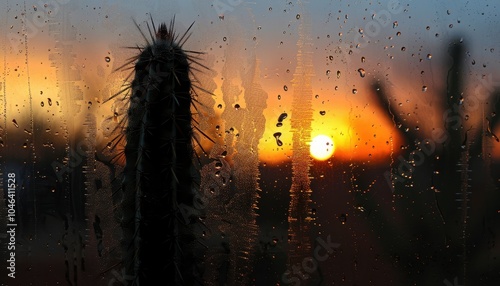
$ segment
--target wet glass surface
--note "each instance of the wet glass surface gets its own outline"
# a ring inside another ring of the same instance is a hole
[[[22,1],[9,0],[1,3],[0,149],[1,201],[0,205],[1,285],[133,285],[140,265],[133,257],[138,249],[158,250],[152,265],[170,265],[167,252],[149,236],[174,234],[191,255],[174,253],[195,278],[207,285],[495,285],[500,281],[500,246],[496,244],[500,227],[500,116],[500,49],[495,27],[500,27],[497,1],[262,1],[221,0],[207,1],[80,1],[72,0]],[[138,64],[138,55],[146,51],[148,43],[155,45],[161,21],[168,25],[175,16],[174,41],[186,52],[192,73],[187,75],[163,62],[153,69],[154,52]],[[190,121],[182,117],[169,126],[171,110],[184,105],[178,96],[166,108],[162,99],[145,105],[157,92],[162,96],[173,94],[169,85],[179,85],[187,77],[192,83]],[[169,132],[191,136],[169,152],[161,148],[173,145]],[[168,285],[180,284],[177,273],[154,271]],[[173,194],[174,182],[178,185],[173,199],[146,192],[161,183],[160,194]],[[194,156],[182,156],[180,150],[188,144],[193,141]],[[166,224],[155,219],[173,214],[174,220]],[[181,132],[183,124],[193,125],[193,133]],[[168,85],[157,83],[173,71]],[[152,210],[151,224],[144,211]],[[151,177],[151,186],[140,185]]]

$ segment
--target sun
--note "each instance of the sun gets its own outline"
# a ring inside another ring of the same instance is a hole
[[[312,139],[312,141],[310,144],[310,152],[311,156],[317,160],[323,161],[329,159],[333,154],[335,150],[335,146],[333,140],[329,136],[323,135],[318,135]]]

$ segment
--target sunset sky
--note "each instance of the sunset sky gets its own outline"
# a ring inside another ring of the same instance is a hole
[[[410,125],[429,137],[433,128],[441,124],[442,112],[437,109],[437,97],[445,91],[445,76],[450,63],[446,51],[446,45],[454,35],[462,35],[469,48],[465,66],[467,74],[466,93],[473,94],[477,86],[486,85],[480,79],[497,72],[492,62],[499,54],[491,39],[484,38],[484,34],[466,32],[463,22],[481,29],[494,19],[474,20],[474,15],[452,10],[438,15],[429,14],[426,19],[410,15],[421,14],[422,5],[407,4],[403,9],[391,10],[386,3],[369,5],[363,11],[341,1],[338,7],[320,3],[308,4],[305,9],[298,5],[278,4],[270,5],[243,4],[225,12],[223,20],[219,18],[216,9],[207,4],[207,9],[198,8],[198,14],[186,13],[195,3],[155,5],[170,5],[177,18],[178,31],[184,31],[194,19],[193,33],[185,48],[207,52],[203,59],[211,58],[213,64],[209,66],[216,74],[212,81],[216,83],[214,110],[218,115],[226,108],[233,108],[223,101],[220,88],[223,81],[220,74],[228,48],[236,43],[242,47],[238,57],[246,60],[229,64],[248,66],[254,61],[259,61],[260,77],[257,81],[267,93],[267,98],[239,99],[241,108],[251,104],[251,100],[266,101],[267,107],[264,112],[266,127],[259,144],[259,155],[264,162],[281,162],[292,155],[290,123],[293,92],[292,81],[296,65],[298,26],[305,16],[312,23],[309,39],[313,53],[314,74],[312,81],[313,94],[303,94],[312,98],[314,113],[311,137],[321,134],[330,136],[336,145],[335,160],[377,160],[397,151],[403,143],[386,111],[380,109],[373,101],[375,94],[371,86],[373,82],[379,81],[386,85],[391,97]],[[72,56],[75,84],[83,93],[85,106],[93,102],[90,112],[95,112],[101,121],[111,114],[111,106],[98,104],[119,88],[127,73],[112,73],[135,52],[123,48],[145,42],[131,20],[136,20],[146,32],[145,21],[149,19],[142,6],[129,17],[121,17],[131,12],[132,6],[118,4],[113,1],[92,5],[91,1],[86,5],[70,2],[60,9],[67,9],[73,17],[62,19],[72,23],[76,33],[72,40],[63,43],[72,46]],[[3,45],[6,61],[4,76],[8,94],[8,118],[15,117],[25,127],[29,88],[32,95],[34,112],[41,115],[45,112],[69,112],[59,109],[49,111],[39,104],[51,96],[55,101],[60,88],[57,84],[56,68],[49,60],[59,42],[49,32],[49,25],[42,25],[29,37],[27,58],[23,46],[19,44]],[[15,4],[6,21],[12,25],[6,36],[15,43],[23,26],[20,17],[23,7]],[[377,30],[372,24],[377,11],[381,15],[389,10],[391,19]],[[289,114],[280,128],[275,125],[281,113]],[[27,5],[27,20],[36,16],[32,5]],[[283,146],[278,146],[273,135],[280,131]],[[470,122],[480,122],[476,112],[469,112]],[[153,12],[153,19],[168,20],[158,15]],[[30,86],[24,85],[29,72]],[[487,8],[488,1],[484,1],[481,7]],[[73,13],[84,9],[87,13]],[[214,126],[207,133],[214,133]],[[500,155],[497,147],[494,154]]]

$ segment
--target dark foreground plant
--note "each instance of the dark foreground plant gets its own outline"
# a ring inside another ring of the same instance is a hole
[[[126,133],[114,139],[118,141],[125,136],[126,145],[123,153],[126,161],[121,190],[122,196],[120,212],[121,224],[123,230],[122,247],[124,268],[128,277],[133,277],[132,285],[201,285],[200,260],[194,228],[200,218],[193,215],[187,218],[182,215],[181,205],[192,206],[194,197],[199,187],[199,171],[192,161],[195,155],[193,147],[193,122],[191,108],[196,101],[192,77],[193,63],[206,68],[198,62],[196,56],[199,52],[187,51],[182,48],[189,37],[191,25],[183,35],[175,34],[173,19],[169,26],[163,23],[157,29],[152,20],[148,30],[152,40],[143,35],[147,43],[145,47],[137,47],[141,54],[129,60],[124,66],[135,63],[134,70],[135,76],[131,84],[115,95],[124,94],[129,103],[128,111],[122,124]]]

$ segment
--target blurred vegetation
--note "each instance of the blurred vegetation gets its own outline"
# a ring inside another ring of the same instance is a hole
[[[409,123],[395,106],[385,84],[380,81],[372,82],[377,104],[394,123],[405,143],[398,159],[394,158],[391,168],[385,175],[393,194],[392,208],[372,212],[368,219],[376,226],[374,230],[394,266],[402,273],[400,285],[446,285],[447,279],[452,285],[456,276],[459,285],[493,285],[500,280],[499,247],[495,247],[496,235],[500,225],[499,211],[500,193],[496,174],[499,166],[491,162],[491,146],[499,140],[493,132],[499,126],[499,117],[494,115],[500,108],[500,90],[496,90],[487,96],[482,111],[485,116],[474,125],[467,121],[469,114],[466,109],[467,101],[478,94],[464,94],[465,75],[464,70],[466,45],[460,38],[450,41],[448,53],[454,62],[443,77],[447,89],[442,91],[436,107],[444,122],[434,125],[431,138],[426,138]],[[369,209],[377,209],[379,205],[372,196],[360,192],[355,194],[357,201]],[[430,122],[430,116],[419,120]],[[492,86],[480,90],[485,91]]]

